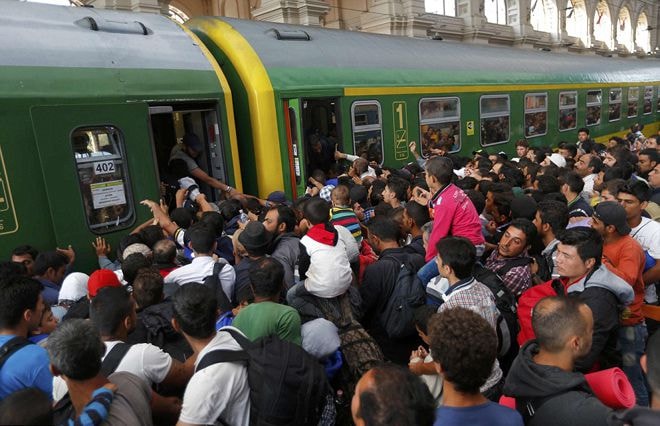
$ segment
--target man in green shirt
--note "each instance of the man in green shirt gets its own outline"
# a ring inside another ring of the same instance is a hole
[[[249,276],[254,296],[254,302],[246,307],[241,309],[232,324],[253,341],[265,336],[276,335],[280,338],[301,345],[301,320],[297,311],[293,308],[279,303],[282,292],[284,275],[284,268],[278,260],[267,257],[259,260],[250,268]]]

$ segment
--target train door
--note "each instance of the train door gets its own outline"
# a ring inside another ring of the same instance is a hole
[[[170,167],[169,160],[172,149],[180,149],[185,137],[198,140],[201,151],[195,160],[200,168],[209,175],[224,182],[228,182],[227,170],[223,153],[223,146],[216,104],[190,104],[151,105],[149,109],[150,125],[151,133],[160,181],[176,188],[180,172],[174,167]],[[219,199],[217,191],[202,182],[198,182],[201,191],[206,194],[208,200],[215,201]]]
[[[340,128],[337,111],[338,98],[303,98],[301,99],[285,99],[283,103],[287,136],[290,171],[292,178],[291,186],[296,189],[297,194],[304,193],[309,178],[317,168],[323,171],[328,178],[337,176],[338,169],[334,156],[335,149],[343,150],[340,134]]]
[[[89,244],[96,235],[103,235],[115,248],[118,238],[117,231],[132,227],[138,221],[144,221],[151,215],[148,210],[139,206],[139,201],[146,198],[157,199],[159,193],[151,146],[149,140],[147,105],[141,103],[122,104],[89,105],[35,106],[30,111],[50,210],[49,214],[57,244],[61,247],[70,244],[77,250],[77,265],[82,268],[93,268],[96,261]],[[45,221],[49,212],[43,212]]]
[[[292,192],[296,195],[301,195],[305,192],[307,183],[306,175],[304,172],[305,156],[303,147],[300,137],[302,133],[300,103],[299,99],[286,99],[283,104],[285,117],[285,121],[287,144],[287,149],[289,160],[289,174],[291,177],[291,184]]]

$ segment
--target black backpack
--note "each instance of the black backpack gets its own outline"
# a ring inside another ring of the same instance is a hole
[[[524,257],[513,259],[509,261],[503,266],[495,271],[488,269],[478,262],[474,268],[474,278],[481,283],[488,287],[494,296],[497,308],[500,313],[497,326],[498,343],[498,360],[502,361],[502,359],[513,352],[517,353],[518,349],[516,338],[519,331],[519,327],[517,315],[517,300],[513,293],[505,286],[502,277],[513,268],[530,264],[533,259]]]
[[[390,257],[396,264],[398,268],[398,275],[390,293],[386,298],[379,315],[379,321],[390,338],[401,338],[411,336],[417,334],[414,324],[414,312],[416,308],[425,304],[426,300],[426,292],[420,279],[410,266],[397,260],[396,258]]]
[[[209,366],[222,362],[243,362],[247,363],[251,407],[250,412],[250,425],[256,426],[305,425],[317,425],[331,391],[322,365],[313,357],[296,344],[282,340],[276,336],[267,336],[252,342],[235,330],[224,329],[220,332],[228,332],[244,350],[239,351],[221,350],[211,351],[200,359],[195,371],[199,371]]]
[[[211,289],[216,296],[218,307],[222,313],[231,311],[233,307],[232,302],[225,293],[220,282],[219,275],[222,269],[226,266],[232,266],[224,262],[218,261],[214,265],[212,274],[204,278],[203,284]]]

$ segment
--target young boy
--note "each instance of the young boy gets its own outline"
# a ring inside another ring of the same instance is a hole
[[[421,346],[410,354],[409,370],[414,374],[420,377],[427,386],[433,397],[436,402],[436,407],[440,406],[442,402],[442,379],[436,372],[432,356],[426,348]],[[428,325],[431,318],[438,310],[434,306],[424,305],[417,308],[414,313],[414,322],[418,333],[423,342],[429,347],[430,341],[428,334]]]
[[[46,305],[41,318],[38,328],[31,332],[31,336],[27,339],[34,343],[45,348],[48,336],[54,331],[57,326],[58,322],[57,318],[54,316],[50,306]]]
[[[359,245],[362,240],[362,234],[358,217],[348,204],[350,203],[349,188],[344,185],[340,185],[333,189],[331,194],[332,206],[330,210],[330,223],[333,225],[338,225],[343,226],[349,230]]]

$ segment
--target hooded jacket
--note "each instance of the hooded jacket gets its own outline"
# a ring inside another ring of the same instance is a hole
[[[534,305],[543,297],[555,294],[563,290],[566,294],[575,296],[588,305],[592,312],[594,321],[591,350],[586,356],[576,362],[575,367],[577,371],[588,372],[598,363],[601,370],[620,364],[619,360],[620,356],[616,350],[617,334],[619,323],[619,312],[634,300],[634,290],[627,282],[612,272],[603,264],[590,273],[568,286],[567,279],[558,280],[558,285],[553,285],[553,281],[549,281],[543,284],[531,288],[521,295],[518,306],[518,316],[521,329],[520,333],[524,338],[519,337],[519,343],[534,336],[531,326],[531,311]]]
[[[513,363],[506,380],[503,393],[516,399],[516,406],[525,419],[531,415],[531,419],[525,424],[529,426],[598,426],[606,424],[606,420],[612,410],[607,407],[596,398],[587,383],[583,374],[576,372],[567,372],[557,367],[536,364],[532,358],[540,351],[536,340],[531,340],[522,347],[519,355]]]
[[[313,295],[324,298],[333,298],[345,293],[352,281],[352,271],[350,265],[345,242],[340,233],[328,223],[314,225],[300,241],[299,270],[300,278],[304,283],[306,290]]]
[[[284,281],[287,289],[291,288],[295,283],[295,274],[300,252],[300,239],[292,232],[279,235],[274,239],[272,246],[272,257],[280,261],[284,267]]]

